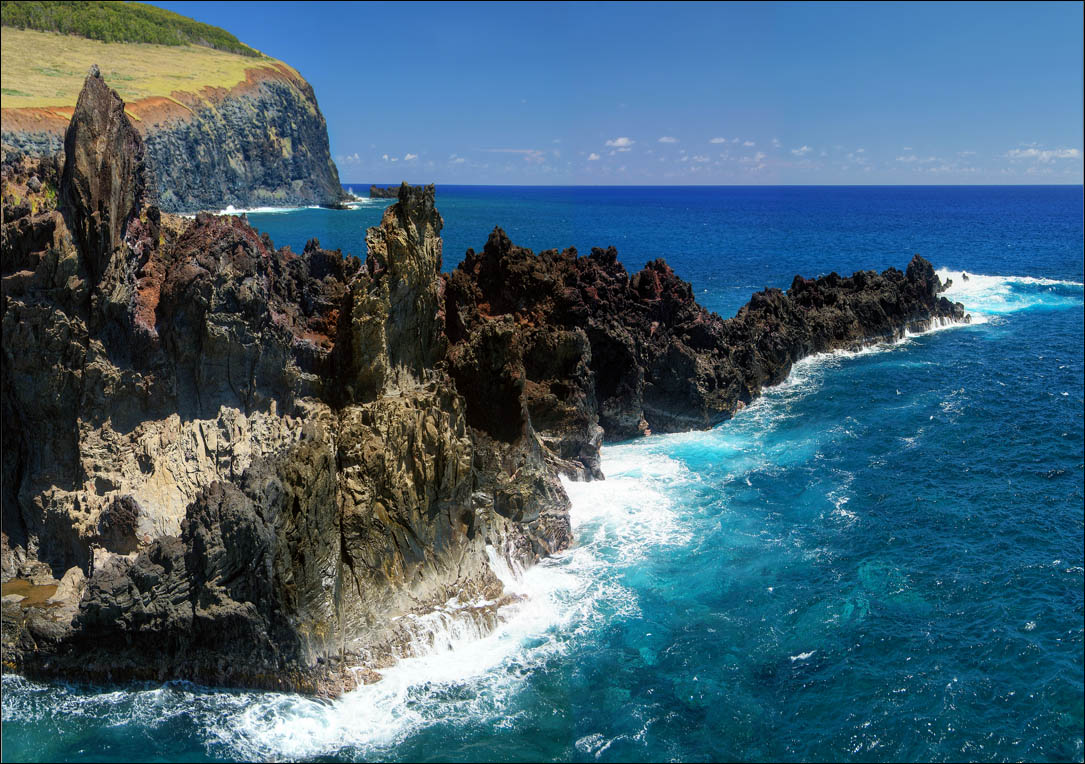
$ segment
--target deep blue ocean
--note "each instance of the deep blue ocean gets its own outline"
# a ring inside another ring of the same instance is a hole
[[[507,609],[504,625],[484,639],[454,632],[439,636],[430,654],[403,661],[374,683],[331,703],[292,695],[215,690],[182,683],[103,689],[3,678],[3,759],[12,761],[395,760],[825,760],[1083,760],[1085,731],[1085,509],[1083,197],[1082,187],[523,188],[438,186],[446,270],[500,224],[516,243],[535,249],[615,245],[629,270],[664,256],[707,307],[729,317],[761,287],[787,287],[794,276],[904,266],[917,251],[955,282],[948,296],[965,304],[975,322],[856,352],[817,356],[799,363],[790,378],[728,422],[708,432],[656,436],[603,448],[604,482],[568,484],[576,542],[571,550],[507,580],[529,598]],[[347,212],[313,209],[249,214],[249,222],[299,253],[308,238],[364,257],[364,233],[389,202],[373,200]]]

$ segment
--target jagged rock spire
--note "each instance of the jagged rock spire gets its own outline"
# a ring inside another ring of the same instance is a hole
[[[121,244],[128,222],[137,215],[147,193],[145,174],[143,140],[127,118],[123,100],[103,80],[96,64],[90,68],[65,137],[65,162],[61,182],[62,209],[86,259],[91,276],[97,282],[104,272],[115,249]]]
[[[403,182],[398,193],[398,201],[385,211],[381,224],[368,230],[366,240],[372,270],[380,273],[388,291],[387,297],[389,305],[385,331],[388,359],[392,369],[403,369],[419,378],[443,353],[440,327],[437,317],[439,306],[438,294],[442,255],[442,242],[440,237],[443,221],[435,206],[435,190],[433,185],[412,187]]]

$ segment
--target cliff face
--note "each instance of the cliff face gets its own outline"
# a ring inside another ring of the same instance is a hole
[[[160,210],[178,212],[234,207],[328,205],[338,203],[344,196],[330,151],[326,125],[310,85],[286,65],[266,65],[249,68],[245,79],[230,89],[209,87],[195,93],[176,91],[169,97],[148,97],[125,105],[133,125],[144,141],[150,188],[156,192]],[[2,141],[7,149],[36,157],[63,153],[63,139],[73,108],[62,108],[4,109]]]
[[[795,281],[789,293],[761,292],[736,318],[725,322],[696,305],[689,287],[659,260],[630,279],[612,251],[533,253],[513,246],[499,229],[451,275],[441,275],[441,227],[432,189],[403,187],[379,226],[369,230],[365,262],[309,244],[301,254],[278,248],[238,218],[200,214],[190,221],[160,213],[146,189],[145,147],[116,94],[93,72],[66,133],[66,164],[4,161],[3,285],[3,533],[0,546],[5,667],[29,673],[108,681],[173,678],[331,694],[350,688],[425,640],[427,618],[461,619],[482,633],[493,626],[509,597],[491,566],[494,559],[524,566],[571,543],[567,497],[557,475],[599,478],[598,448],[603,438],[710,425],[730,415],[804,354],[889,337],[938,319],[964,320],[962,310],[935,296],[942,285],[919,257],[907,271]]]

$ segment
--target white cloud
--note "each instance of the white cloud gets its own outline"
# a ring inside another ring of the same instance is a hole
[[[709,142],[713,144],[717,144],[726,143],[728,139],[721,137],[713,137]]]
[[[600,155],[596,153],[592,152],[588,157],[588,161],[595,161],[600,159]]]
[[[756,144],[752,141],[748,140],[743,142],[743,146],[746,147],[754,147]]]
[[[418,158],[417,154],[408,153],[403,157],[404,161],[410,161],[414,160]]]
[[[496,153],[517,154],[522,155],[525,161],[533,163],[543,163],[545,160],[545,154],[542,150],[535,149],[494,148],[482,150],[491,153]]]
[[[744,157],[739,160],[740,162],[748,164],[760,164],[762,160],[766,158],[766,154],[760,151],[755,153],[754,157]]]
[[[389,161],[390,159],[389,155],[386,153],[384,154],[382,154],[382,159],[385,161]]]
[[[606,146],[622,149],[622,148],[627,149],[633,145],[635,141],[627,137],[622,136],[605,142]]]
[[[792,149],[791,153],[796,156],[804,156],[809,153],[812,149],[808,145],[804,145],[797,149]]]
[[[913,151],[913,147],[907,146],[906,146],[901,149],[904,151]]]
[[[706,163],[710,161],[709,156],[700,155],[696,155],[692,157],[692,161],[699,163]]]
[[[658,143],[674,143],[679,142],[677,138],[670,136],[663,136],[658,139]]]
[[[460,157],[456,154],[452,154],[449,158],[448,162],[455,164],[461,164],[465,162],[465,158]]]
[[[771,142],[774,148],[781,148],[781,143],[778,138],[773,138]]]
[[[1041,149],[1034,147],[1030,147],[1025,149],[1011,149],[1005,156],[1011,159],[1034,159],[1043,163],[1048,163],[1055,159],[1076,159],[1081,158],[1082,154],[1080,150],[1067,148],[1053,149]]]

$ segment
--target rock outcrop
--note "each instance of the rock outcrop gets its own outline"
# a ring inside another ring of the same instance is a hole
[[[728,322],[698,307],[689,288],[660,260],[630,278],[611,250],[535,254],[513,246],[499,229],[452,274],[442,275],[441,227],[432,188],[399,187],[397,200],[368,234],[366,261],[309,242],[301,254],[277,248],[240,218],[201,214],[187,220],[160,213],[149,187],[143,139],[130,125],[121,100],[92,73],[68,129],[65,165],[4,160],[2,287],[3,532],[0,536],[4,667],[29,674],[106,681],[182,678],[208,683],[334,694],[378,677],[380,667],[425,645],[433,620],[460,620],[484,634],[510,599],[494,567],[527,565],[570,544],[568,500],[558,475],[599,479],[598,448],[603,439],[711,425],[729,416],[805,354],[890,337],[937,320],[964,320],[963,311],[936,296],[941,284],[918,256],[906,271],[832,276],[761,293]]]
[[[371,185],[369,191],[369,197],[385,199],[390,198],[398,198],[398,187],[393,186],[383,187],[379,187],[375,185]]]
[[[400,198],[368,236],[370,255],[365,262],[309,244],[301,254],[276,248],[239,218],[200,214],[190,221],[161,214],[142,190],[141,137],[128,125],[120,99],[92,73],[71,124],[57,208],[39,212],[5,206],[3,265],[3,561],[5,661],[27,673],[105,680],[182,677],[210,683],[337,693],[426,639],[421,616],[458,602],[451,612],[485,630],[505,596],[490,560],[526,565],[569,544],[568,499],[530,434],[510,442],[478,442],[467,421],[465,403],[442,364],[446,346],[441,318],[441,221],[431,188],[400,188]],[[13,163],[4,176],[25,191],[38,172]],[[512,464],[525,476],[489,472]]]
[[[534,253],[513,245],[501,229],[494,230],[481,253],[469,250],[463,263],[445,277],[447,332],[451,342],[450,369],[468,400],[468,421],[497,437],[508,434],[513,411],[522,406],[557,467],[573,477],[599,477],[598,450],[602,440],[621,440],[644,434],[708,428],[732,416],[768,386],[785,380],[794,362],[811,354],[897,338],[907,331],[922,331],[938,323],[968,321],[961,306],[937,295],[944,289],[929,263],[917,255],[904,273],[892,268],[881,274],[863,270],[846,279],[834,273],[813,281],[797,276],[788,292],[772,288],[757,294],[733,319],[725,320],[697,305],[690,285],[678,278],[665,262],[657,259],[630,277],[612,248],[579,256],[574,249]],[[478,374],[474,367],[482,357],[486,372]]]
[[[345,198],[330,151],[326,124],[311,86],[291,68],[279,62],[256,60],[244,79],[232,88],[207,88],[195,93],[175,91],[170,98],[150,97],[125,105],[145,146],[148,188],[156,194],[160,210],[174,212],[267,206],[339,205]],[[4,109],[2,139],[6,151],[31,157],[64,156],[67,115],[76,113],[71,107],[43,109]]]

